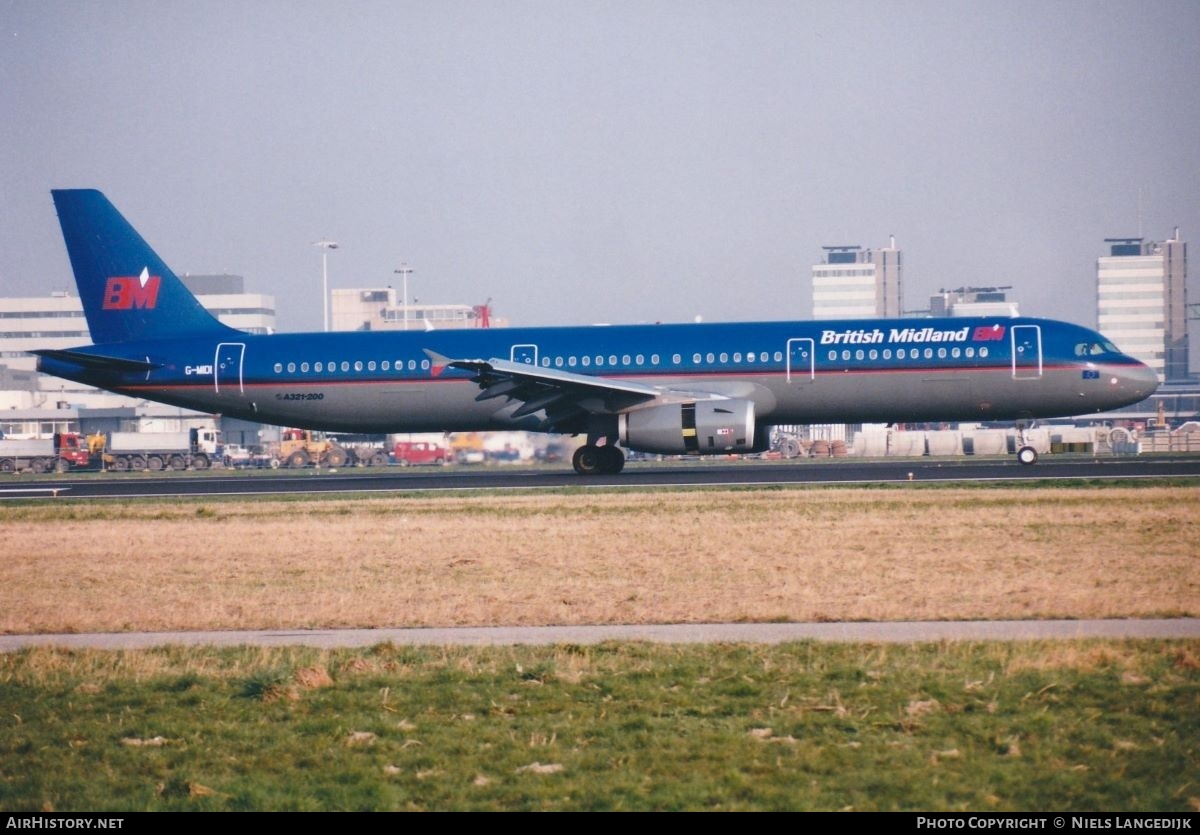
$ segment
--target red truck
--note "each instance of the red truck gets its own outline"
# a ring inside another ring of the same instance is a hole
[[[442,465],[449,459],[449,450],[438,444],[427,442],[410,442],[404,441],[395,443],[392,453],[393,460],[400,466],[419,465]]]
[[[32,440],[0,440],[0,472],[10,473],[28,470],[35,473],[42,473],[54,471],[63,472],[73,468],[87,468],[93,464],[93,456],[89,451],[87,441],[75,433],[57,433],[51,438]]]

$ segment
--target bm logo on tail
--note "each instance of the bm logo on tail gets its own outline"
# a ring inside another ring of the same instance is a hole
[[[102,310],[155,309],[157,302],[157,297],[161,281],[160,276],[149,276],[148,268],[144,268],[139,276],[109,277],[105,286]]]

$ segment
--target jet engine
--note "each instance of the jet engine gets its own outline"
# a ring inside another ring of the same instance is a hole
[[[620,441],[627,449],[664,454],[712,454],[756,452],[755,403],[749,400],[729,399],[669,404],[638,409],[618,416]]]

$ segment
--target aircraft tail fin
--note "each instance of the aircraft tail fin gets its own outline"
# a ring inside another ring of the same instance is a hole
[[[53,190],[52,194],[93,342],[97,344],[232,332],[207,311],[146,242],[100,191],[93,190]]]

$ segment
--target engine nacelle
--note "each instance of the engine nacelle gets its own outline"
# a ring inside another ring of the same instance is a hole
[[[750,452],[755,450],[755,407],[753,401],[736,399],[678,403],[649,407],[619,415],[619,431],[621,444],[631,450],[665,454],[717,454]]]

